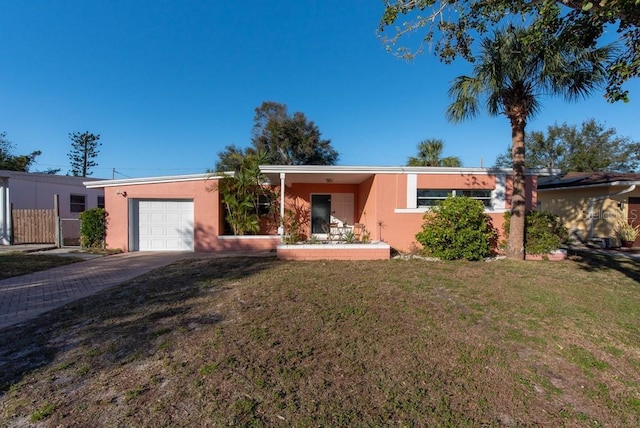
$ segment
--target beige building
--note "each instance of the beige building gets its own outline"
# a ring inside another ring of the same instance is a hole
[[[586,242],[603,238],[613,238],[613,245],[617,244],[615,230],[619,221],[626,221],[633,225],[640,225],[640,174],[629,174],[597,172],[593,173],[568,173],[562,176],[540,178],[538,185],[538,206],[540,210],[550,212],[559,216],[569,231],[571,236],[575,241]],[[640,246],[639,238],[634,245]]]

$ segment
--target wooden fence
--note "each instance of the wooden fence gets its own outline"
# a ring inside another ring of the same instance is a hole
[[[40,209],[12,209],[13,240],[13,244],[33,244],[56,243],[56,219],[54,210]]]

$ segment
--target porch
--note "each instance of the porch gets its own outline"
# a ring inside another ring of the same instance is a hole
[[[378,243],[358,244],[334,243],[304,244],[279,244],[277,247],[277,258],[281,260],[386,260],[390,258],[391,250],[390,245],[379,241]]]

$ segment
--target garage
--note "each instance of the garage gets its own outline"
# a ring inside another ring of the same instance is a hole
[[[194,200],[140,200],[132,200],[132,207],[133,229],[131,247],[139,251],[194,251]]]

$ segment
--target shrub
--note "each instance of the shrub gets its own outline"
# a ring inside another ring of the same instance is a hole
[[[463,259],[470,260],[480,260],[490,255],[491,251],[491,243],[496,234],[492,227],[490,217],[484,213],[484,205],[480,201],[467,197],[450,197],[440,202],[430,213],[425,214],[422,231],[416,234],[416,240],[423,246],[425,254],[447,260]]]
[[[85,248],[104,248],[104,239],[106,234],[107,224],[107,212],[102,208],[94,208],[85,211],[80,214],[80,224],[81,246]]]
[[[527,254],[548,254],[558,249],[560,245],[568,239],[568,231],[561,222],[558,216],[550,213],[538,211],[531,211],[526,214],[525,223],[525,250]],[[505,212],[504,232],[506,237],[508,237],[510,225],[510,212]]]

